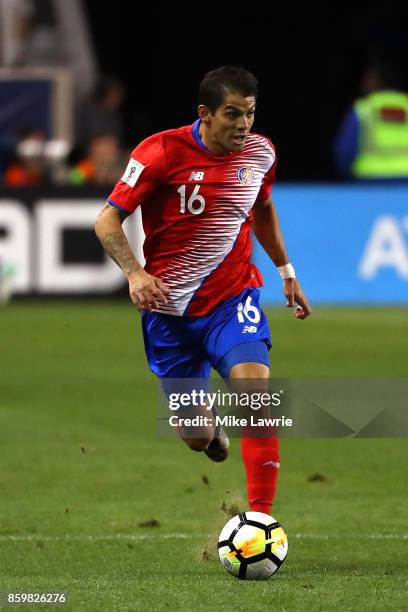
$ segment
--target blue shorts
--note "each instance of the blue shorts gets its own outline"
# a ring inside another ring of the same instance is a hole
[[[259,289],[247,289],[238,296],[222,302],[210,315],[198,317],[185,316],[181,317],[145,311],[142,316],[142,324],[145,347],[149,367],[159,378],[187,378],[204,379],[209,377],[211,367],[217,370],[223,378],[228,378],[230,369],[238,363],[251,362],[262,363],[269,366],[268,352],[272,345],[270,334],[266,317],[259,305]]]

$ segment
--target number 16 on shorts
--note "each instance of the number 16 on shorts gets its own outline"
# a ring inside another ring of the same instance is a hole
[[[258,324],[261,318],[260,310],[256,306],[252,304],[252,297],[248,296],[243,304],[241,301],[237,306],[237,315],[239,323],[246,323],[247,320],[253,325],[245,325],[242,333],[256,333],[257,329],[256,325]]]

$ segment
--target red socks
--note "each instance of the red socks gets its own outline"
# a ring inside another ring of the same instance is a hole
[[[270,514],[273,501],[275,496],[280,457],[279,450],[279,440],[277,436],[267,438],[241,438],[241,453],[246,472],[248,497],[250,510],[262,512]]]

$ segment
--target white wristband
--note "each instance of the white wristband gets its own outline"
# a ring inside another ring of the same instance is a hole
[[[295,271],[291,263],[290,263],[277,267],[277,269],[282,279],[292,278],[296,278]]]

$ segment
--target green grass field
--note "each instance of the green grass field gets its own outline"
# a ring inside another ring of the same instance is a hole
[[[130,304],[105,302],[39,303],[16,303],[0,309],[0,591],[37,592],[69,591],[71,610],[370,610],[408,610],[407,442],[403,439],[287,439],[282,441],[282,466],[274,514],[288,531],[289,555],[285,565],[273,579],[261,583],[242,582],[226,574],[216,558],[217,533],[230,516],[220,506],[245,508],[245,485],[238,440],[233,440],[231,458],[224,464],[213,464],[203,455],[191,453],[179,440],[158,439],[156,432],[156,382],[146,367],[137,313]],[[406,309],[316,309],[312,318],[305,322],[295,321],[287,309],[276,307],[268,313],[275,344],[272,355],[273,375],[279,377],[408,377],[408,321]],[[139,525],[154,520],[156,526]],[[308,480],[318,472],[322,478]]]

